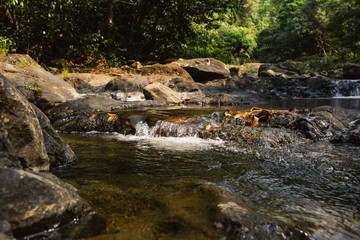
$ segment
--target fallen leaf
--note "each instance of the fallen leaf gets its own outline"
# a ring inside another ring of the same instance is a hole
[[[92,114],[89,119],[90,121],[94,121],[95,119],[98,115],[99,114]]]
[[[113,122],[115,121],[120,117],[116,114],[112,114],[108,113],[108,114],[110,117],[108,119],[109,123],[110,121]]]

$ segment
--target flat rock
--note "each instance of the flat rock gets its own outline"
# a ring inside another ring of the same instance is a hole
[[[5,76],[12,80],[12,83],[18,88],[26,88],[33,92],[35,99],[34,103],[43,109],[49,106],[53,106],[60,103],[78,98],[79,96],[74,88],[69,83],[45,70],[27,55],[15,54],[9,54],[8,56],[2,59],[3,63],[12,65],[13,70],[7,71],[6,65],[4,69],[0,67],[0,71]],[[27,98],[32,102],[32,97]]]

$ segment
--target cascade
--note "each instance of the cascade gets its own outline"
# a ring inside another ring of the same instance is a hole
[[[352,98],[360,98],[360,80],[337,80],[333,82],[337,85],[336,86],[337,91],[334,97],[336,98],[345,98],[343,97]]]

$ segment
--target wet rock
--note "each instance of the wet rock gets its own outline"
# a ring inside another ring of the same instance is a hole
[[[46,71],[32,59],[28,55],[14,54],[9,54],[6,58],[2,58],[5,63],[12,64],[17,71],[5,72],[4,73],[5,76],[12,80],[13,85],[20,87],[25,87],[32,91],[35,98],[35,102],[34,103],[43,109],[69,100],[75,99],[79,97],[75,89],[68,83],[61,79]],[[28,100],[32,100],[31,98]]]
[[[144,88],[144,94],[146,99],[150,100],[154,100],[159,102],[163,102],[169,104],[179,104],[182,102],[181,97],[179,93],[175,92],[171,89],[160,83],[154,83],[149,85]]]
[[[216,79],[221,79],[230,77],[230,72],[225,65],[225,64],[218,60],[211,58],[200,58],[198,59],[188,59],[190,60],[180,59],[174,63],[176,63],[177,64],[184,68],[192,77],[196,82],[200,82],[202,83]]]
[[[203,126],[199,123],[199,121],[193,118],[177,117],[170,117],[170,118],[160,121],[157,122],[154,128],[154,132],[155,136],[170,137],[193,137],[198,136],[201,131],[203,130]]]
[[[61,131],[70,132],[76,131],[77,132],[87,132],[91,131],[106,132],[117,132],[125,134],[134,134],[135,132],[134,126],[131,123],[127,118],[124,118],[119,115],[115,113],[93,113],[95,114],[88,115],[72,116],[71,118],[67,118],[56,121],[53,123],[54,127]]]
[[[49,158],[47,154],[40,125],[36,114],[31,105],[16,89],[6,77],[0,75],[0,99],[2,104],[0,106],[0,118],[4,125],[6,130],[7,130],[10,141],[23,167],[26,168],[37,171],[44,170],[49,170]]]
[[[64,103],[57,106],[48,110],[47,113],[52,123],[60,119],[60,121],[67,120],[73,116],[86,115],[102,112],[106,112],[117,111],[127,109],[143,108],[154,107],[161,107],[165,106],[164,103],[148,100],[149,101],[131,102],[124,102],[113,99],[110,97],[98,95],[87,95],[82,98]]]
[[[53,168],[73,163],[76,159],[75,153],[72,150],[67,143],[64,142],[52,126],[49,119],[47,117],[40,109],[33,105],[33,109],[34,109],[39,121],[43,135],[46,151],[50,161],[50,168]]]
[[[79,197],[75,188],[68,184],[63,182],[53,175],[46,173],[37,173],[29,171],[25,171],[20,169],[0,168],[0,187],[2,190],[0,197],[0,222],[5,221],[9,223],[14,237],[19,238],[32,234],[56,228],[70,222],[74,219],[80,217],[89,212],[90,208],[88,204]]]
[[[327,140],[335,142],[343,142],[358,143],[356,132],[356,124],[353,125],[349,122],[356,121],[355,119],[360,118],[360,114],[358,111],[348,110],[338,107],[325,106],[321,106],[313,109],[308,115],[299,119],[293,123],[293,127],[301,131],[304,135],[304,136],[313,140]]]
[[[343,78],[346,79],[360,79],[360,64],[345,64],[343,67]]]

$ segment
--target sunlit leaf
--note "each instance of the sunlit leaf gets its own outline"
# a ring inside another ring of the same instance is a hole
[[[206,130],[211,131],[220,131],[221,129],[221,127],[216,124],[208,124],[205,128]]]
[[[113,122],[117,120],[119,117],[117,114],[112,114],[108,113],[108,114],[110,117],[108,119],[109,122]]]

